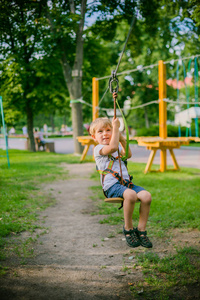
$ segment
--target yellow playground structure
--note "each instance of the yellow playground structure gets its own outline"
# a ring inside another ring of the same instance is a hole
[[[145,146],[149,150],[151,150],[144,172],[145,173],[153,171],[151,168],[154,158],[156,154],[157,150],[160,150],[160,169],[156,172],[164,172],[168,170],[178,170],[180,169],[175,156],[173,149],[181,148],[179,147],[183,144],[188,145],[191,139],[194,139],[190,137],[182,137],[172,138],[167,137],[167,104],[165,100],[167,96],[166,85],[166,65],[163,60],[160,60],[158,64],[159,93],[159,137],[130,137],[130,140],[137,140],[139,146]],[[98,119],[99,111],[98,107],[99,101],[99,84],[98,79],[94,77],[92,82],[93,90],[92,103],[93,101],[93,120]],[[84,160],[91,145],[95,145],[95,143],[91,136],[80,136],[76,139],[84,146],[84,150],[81,157],[81,161]],[[167,150],[169,150],[174,166],[174,168],[172,169],[167,168]],[[198,138],[198,142],[200,139]]]

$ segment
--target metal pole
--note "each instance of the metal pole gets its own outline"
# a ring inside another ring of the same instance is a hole
[[[0,103],[1,109],[2,119],[4,134],[6,149],[6,153],[8,165],[8,168],[10,168],[9,156],[8,151],[8,145],[7,134],[5,125],[4,118],[3,107],[2,96],[0,96]]]

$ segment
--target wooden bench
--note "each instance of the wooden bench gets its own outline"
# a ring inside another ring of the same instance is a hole
[[[44,145],[40,144],[40,143],[36,137],[35,139],[35,143],[36,151],[40,151],[41,147],[43,147],[43,151],[48,152],[55,152],[55,143],[51,141],[45,141],[45,144]],[[30,152],[30,142],[28,137],[26,141],[26,147],[25,145],[26,150],[29,150]]]
[[[55,152],[55,143],[53,142],[46,142],[45,147],[45,151],[48,152]]]

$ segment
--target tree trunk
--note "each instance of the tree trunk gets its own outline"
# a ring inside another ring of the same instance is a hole
[[[81,154],[83,150],[83,149],[82,145],[78,142],[77,137],[83,135],[83,123],[82,108],[82,104],[79,102],[72,101],[75,100],[76,100],[81,98],[82,88],[82,80],[81,76],[76,76],[78,77],[74,77],[71,83],[68,83],[68,87],[70,95],[71,100],[72,100],[71,106],[72,110],[72,123],[73,131],[74,149],[74,153],[77,154]]]
[[[71,105],[72,109],[72,119],[73,133],[75,153],[80,154],[82,153],[83,148],[80,144],[77,139],[78,136],[83,135],[83,126],[82,107],[82,103],[73,101],[73,100],[77,100],[81,98],[82,94],[82,76],[83,54],[83,45],[84,41],[83,36],[83,32],[85,19],[86,7],[87,0],[81,0],[81,11],[79,25],[76,32],[76,50],[74,62],[72,68],[67,58],[67,52],[63,43],[61,42],[59,45],[62,53],[62,57],[60,58],[60,62],[63,70],[64,78],[72,101]],[[74,14],[76,13],[76,3],[74,0],[70,0],[69,3],[71,13]],[[53,34],[56,34],[53,20],[50,14],[48,14],[48,18],[51,29]]]
[[[82,103],[76,101],[81,98],[82,94],[82,73],[81,68],[82,64],[82,62],[78,69],[78,67],[76,63],[75,62],[73,72],[70,68],[67,62],[65,54],[64,53],[61,62],[61,63],[63,70],[64,78],[70,95],[72,112],[72,126],[73,130],[74,150],[75,154],[81,154],[83,150],[83,148],[79,142],[78,143],[77,137],[83,135],[83,126],[82,107]]]
[[[28,135],[30,143],[30,151],[36,152],[34,151],[36,151],[35,147],[35,143],[33,131],[33,114],[32,110],[29,105],[29,102],[27,102],[26,107],[27,119]]]
[[[65,52],[63,50],[63,55],[61,59],[61,63],[66,84],[69,91],[70,97],[72,101],[71,105],[72,109],[72,118],[73,134],[75,154],[82,154],[83,148],[79,142],[78,143],[77,137],[83,135],[83,126],[82,107],[82,103],[73,101],[73,100],[77,100],[81,98],[82,94],[82,76],[83,54],[83,45],[84,41],[83,36],[83,31],[85,18],[86,6],[86,0],[81,0],[81,18],[79,23],[79,27],[76,33],[76,54],[73,66],[73,68],[71,68],[67,60]],[[70,6],[71,12],[74,13],[74,0],[70,0]]]

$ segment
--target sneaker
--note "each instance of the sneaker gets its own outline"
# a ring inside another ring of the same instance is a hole
[[[123,227],[123,233],[125,236],[127,245],[130,247],[134,247],[133,248],[140,246],[140,241],[136,232],[136,229],[132,229],[128,231]]]
[[[136,232],[138,237],[140,241],[141,246],[148,248],[152,248],[153,246],[153,245],[147,236],[147,231],[139,231],[137,227],[136,230]]]

